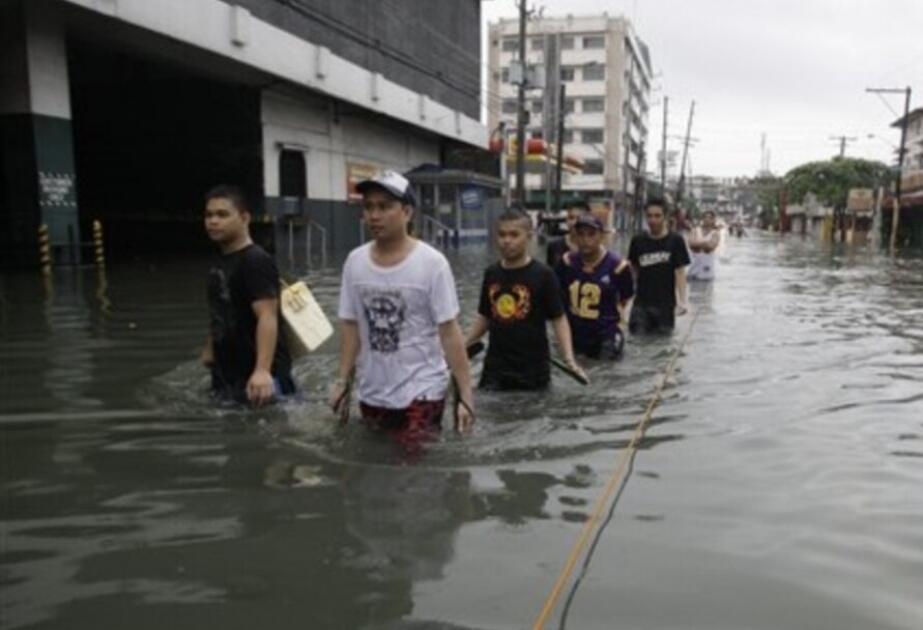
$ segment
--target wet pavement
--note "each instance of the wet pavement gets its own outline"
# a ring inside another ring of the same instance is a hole
[[[353,423],[341,429],[321,403],[336,364],[335,341],[295,369],[307,401],[262,411],[217,410],[206,401],[207,376],[194,361],[205,332],[205,260],[117,266],[102,281],[94,270],[58,273],[50,296],[35,275],[3,276],[0,294],[0,628],[518,628],[531,626],[587,515],[613,470],[691,316],[681,318],[674,338],[631,339],[621,364],[592,364],[588,389],[557,376],[549,393],[481,396],[477,432],[464,440],[448,432],[419,462],[408,466],[386,441]],[[693,284],[690,295],[699,317],[578,590],[568,593],[566,628],[776,629],[780,628],[917,629],[923,616],[923,258],[886,256],[766,235],[728,242],[715,284]],[[475,246],[453,256],[466,322],[471,319],[486,252]],[[333,314],[338,278],[332,273],[312,278],[322,305]]]

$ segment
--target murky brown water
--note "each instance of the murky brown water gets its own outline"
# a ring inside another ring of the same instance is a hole
[[[338,429],[320,402],[335,364],[335,343],[296,369],[309,401],[257,413],[211,409],[203,393],[207,379],[194,360],[205,329],[202,261],[110,269],[103,303],[95,270],[59,274],[50,298],[34,276],[3,276],[0,295],[0,628],[515,628],[531,626],[586,516],[613,469],[689,317],[673,339],[632,340],[622,364],[591,366],[592,387],[584,388],[559,378],[545,396],[493,395],[479,399],[480,424],[468,440],[447,434],[417,465],[403,465],[388,444],[354,425]],[[812,242],[759,237],[729,243],[716,283],[691,289],[699,320],[613,514],[568,610],[567,628],[775,629],[779,628],[918,629],[923,618],[923,260],[826,249]],[[467,319],[472,311],[485,253],[475,247],[454,258]],[[322,304],[333,313],[337,278],[332,273],[315,282]]]

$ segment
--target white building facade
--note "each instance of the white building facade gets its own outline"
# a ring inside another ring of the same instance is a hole
[[[527,29],[526,63],[540,73],[547,63],[555,64],[557,60],[546,58],[548,36],[556,35],[559,48],[560,78],[566,89],[564,147],[566,153],[580,158],[584,162],[583,173],[566,175],[562,185],[565,191],[587,197],[611,198],[622,204],[634,196],[640,167],[643,173],[644,148],[648,135],[648,116],[652,74],[649,50],[626,18],[603,16],[572,16],[531,20]],[[509,131],[515,130],[517,118],[517,86],[509,81],[510,70],[519,56],[518,19],[505,19],[489,26],[488,127],[494,131],[504,121]],[[530,113],[527,137],[544,137],[555,122],[544,119],[548,101],[542,90],[531,89],[527,91],[526,108]],[[531,194],[544,186],[542,174],[529,174],[526,179],[526,188]]]

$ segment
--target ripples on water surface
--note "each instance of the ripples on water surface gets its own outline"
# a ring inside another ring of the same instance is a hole
[[[530,626],[678,340],[632,340],[622,364],[590,367],[593,384],[588,390],[558,378],[549,394],[481,397],[476,435],[464,440],[447,433],[417,464],[402,463],[387,442],[354,425],[338,430],[320,403],[335,363],[334,344],[296,370],[308,401],[260,412],[212,409],[202,393],[208,379],[194,362],[205,328],[202,263],[123,267],[110,271],[103,305],[95,272],[59,276],[51,299],[32,276],[6,276],[0,285],[0,449],[0,628],[510,628]],[[569,628],[759,628],[918,629],[923,623],[923,261],[916,257],[893,261],[861,252],[824,250],[814,243],[756,238],[729,243],[717,283],[691,289],[701,316],[634,464],[634,471],[570,609]],[[466,318],[474,308],[484,253],[472,249],[455,260]],[[332,274],[316,282],[320,302],[333,313],[338,281]]]

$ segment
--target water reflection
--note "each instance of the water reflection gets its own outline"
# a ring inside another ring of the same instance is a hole
[[[139,627],[408,628],[521,627],[530,623],[630,435],[678,338],[633,339],[619,364],[591,363],[588,388],[556,376],[551,392],[537,396],[489,394],[478,399],[479,423],[469,439],[446,432],[417,465],[405,465],[391,444],[356,424],[338,428],[321,401],[336,364],[335,342],[294,368],[306,401],[257,412],[213,408],[205,395],[207,375],[194,361],[205,327],[204,261],[113,268],[106,279],[107,310],[94,269],[57,279],[48,303],[38,277],[5,275],[0,282],[0,621],[3,627],[120,627],[128,617]],[[923,512],[915,498],[923,478],[923,397],[918,386],[923,378],[923,262],[791,240],[755,238],[727,244],[716,283],[692,286],[691,299],[702,314],[635,461],[636,468],[571,607],[569,627],[757,627],[916,628],[923,614],[916,586],[923,581]],[[455,259],[465,319],[472,316],[486,254],[469,248]],[[324,310],[334,312],[338,279],[332,274],[312,280]]]

